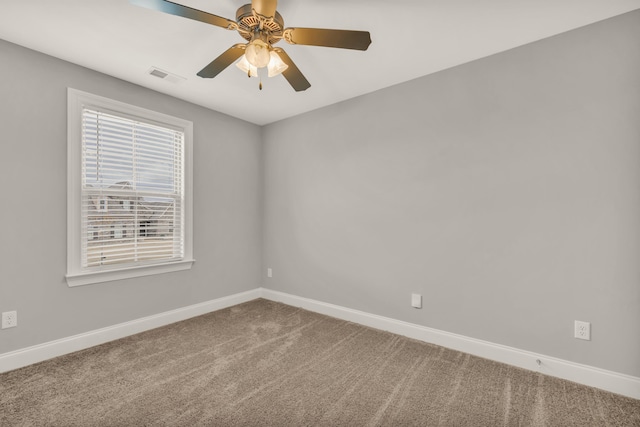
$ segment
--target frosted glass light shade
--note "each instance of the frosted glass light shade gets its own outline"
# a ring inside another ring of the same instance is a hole
[[[235,65],[247,75],[251,77],[257,77],[258,75],[257,68],[249,63],[246,57],[246,55],[243,55],[240,60]]]
[[[249,63],[257,68],[261,68],[267,66],[270,60],[269,45],[265,42],[259,39],[254,39],[248,44],[246,48],[245,55]]]
[[[268,77],[272,77],[280,74],[288,68],[288,65],[284,63],[280,57],[275,51],[270,51],[270,60],[267,67],[268,69]]]

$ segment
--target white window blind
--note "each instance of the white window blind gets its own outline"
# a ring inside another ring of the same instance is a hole
[[[81,124],[82,155],[81,228],[81,239],[80,264],[83,269],[104,269],[113,266],[119,267],[180,260],[184,258],[184,132],[164,126],[93,108],[83,108]]]

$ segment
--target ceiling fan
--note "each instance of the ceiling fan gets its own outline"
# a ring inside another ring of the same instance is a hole
[[[236,30],[248,43],[238,43],[228,49],[196,74],[204,78],[213,78],[241,57],[243,57],[236,65],[250,77],[258,76],[258,69],[267,67],[269,77],[282,74],[296,91],[304,91],[311,86],[309,82],[282,48],[272,46],[283,39],[290,44],[308,45],[359,50],[366,51],[371,42],[370,33],[365,31],[306,28],[285,28],[282,16],[276,10],[278,0],[252,0],[251,4],[242,5],[237,11],[235,21],[166,0],[129,0],[132,4],[214,25],[229,30]]]

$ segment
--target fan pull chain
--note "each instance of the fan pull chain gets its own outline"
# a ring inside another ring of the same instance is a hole
[[[263,89],[262,80],[261,82],[261,78],[260,76],[259,90],[262,90]]]

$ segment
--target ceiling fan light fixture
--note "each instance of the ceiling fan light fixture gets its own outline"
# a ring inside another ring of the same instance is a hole
[[[247,45],[245,55],[249,63],[257,68],[262,68],[268,65],[271,58],[270,55],[270,48],[269,44],[259,38],[255,38]]]
[[[249,63],[246,57],[246,55],[242,55],[241,59],[235,65],[247,75],[250,77],[257,77],[258,75],[257,68]]]
[[[270,53],[270,60],[267,66],[268,72],[268,77],[272,77],[276,76],[280,74],[288,68],[287,64],[283,62],[279,55],[275,51],[271,50]]]

